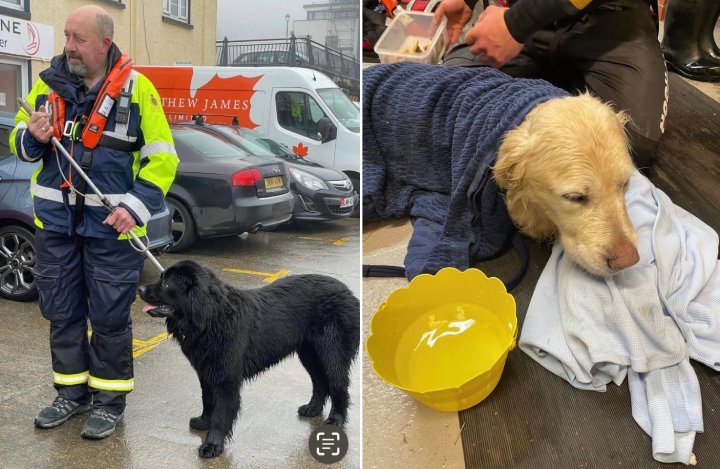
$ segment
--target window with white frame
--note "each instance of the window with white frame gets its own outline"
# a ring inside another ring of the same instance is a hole
[[[25,0],[0,0],[0,6],[6,6],[10,8],[22,10],[24,10],[25,6]]]
[[[0,115],[14,116],[17,110],[16,105],[16,98],[26,96],[29,91],[28,76],[28,61],[12,59],[10,57],[0,55]]]
[[[163,15],[184,22],[189,22],[189,0],[163,0]]]

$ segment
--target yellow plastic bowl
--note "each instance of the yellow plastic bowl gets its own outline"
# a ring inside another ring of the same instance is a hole
[[[444,268],[434,275],[422,274],[413,279],[408,286],[395,290],[373,315],[366,347],[375,372],[386,382],[402,390],[425,405],[440,411],[458,411],[477,405],[493,391],[500,379],[508,353],[515,345],[517,330],[516,304],[513,297],[507,292],[503,283],[495,277],[489,278],[480,270],[469,269],[462,272],[454,268]]]

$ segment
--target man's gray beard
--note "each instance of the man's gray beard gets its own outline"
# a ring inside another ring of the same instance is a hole
[[[71,72],[76,75],[80,77],[84,77],[87,75],[88,71],[87,67],[84,63],[80,63],[76,65],[72,64],[68,61],[68,67]]]

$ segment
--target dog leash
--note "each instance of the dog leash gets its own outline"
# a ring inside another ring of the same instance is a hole
[[[97,187],[88,176],[82,168],[72,157],[53,134],[50,141],[60,153],[64,156],[92,190],[100,199],[101,203],[109,213],[113,213],[116,207],[112,205],[106,197]],[[129,232],[131,245],[137,250],[143,253],[155,266],[162,274],[165,270],[143,242],[137,236],[131,229]],[[17,101],[21,108],[30,116],[35,112],[26,100],[17,97]]]
[[[511,242],[511,246],[518,256],[520,260],[520,266],[513,276],[509,279],[503,282],[508,292],[518,286],[526,274],[529,263],[529,250],[518,231],[513,234]],[[406,277],[406,272],[405,267],[385,265],[375,265],[363,264],[363,277]]]

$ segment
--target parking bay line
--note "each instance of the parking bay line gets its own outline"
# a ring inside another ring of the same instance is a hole
[[[350,238],[348,237],[342,237],[340,238],[329,242],[334,245],[339,246],[350,240]],[[298,239],[308,240],[319,241],[325,241],[325,239],[317,237],[299,236]]]
[[[133,358],[136,358],[146,352],[154,348],[169,338],[168,332],[164,332],[160,334],[147,340],[132,338]],[[92,337],[92,331],[88,331],[88,337]]]
[[[164,332],[145,341],[138,339],[133,338],[132,345],[133,343],[133,358],[136,358],[140,355],[154,348],[161,343],[168,339],[168,332]]]
[[[276,280],[280,277],[285,275],[289,273],[290,270],[282,269],[277,272],[273,273],[261,272],[241,269],[225,268],[224,267],[223,271],[236,273],[240,273],[244,274],[262,276],[266,278],[263,281],[267,283],[271,283]]]

